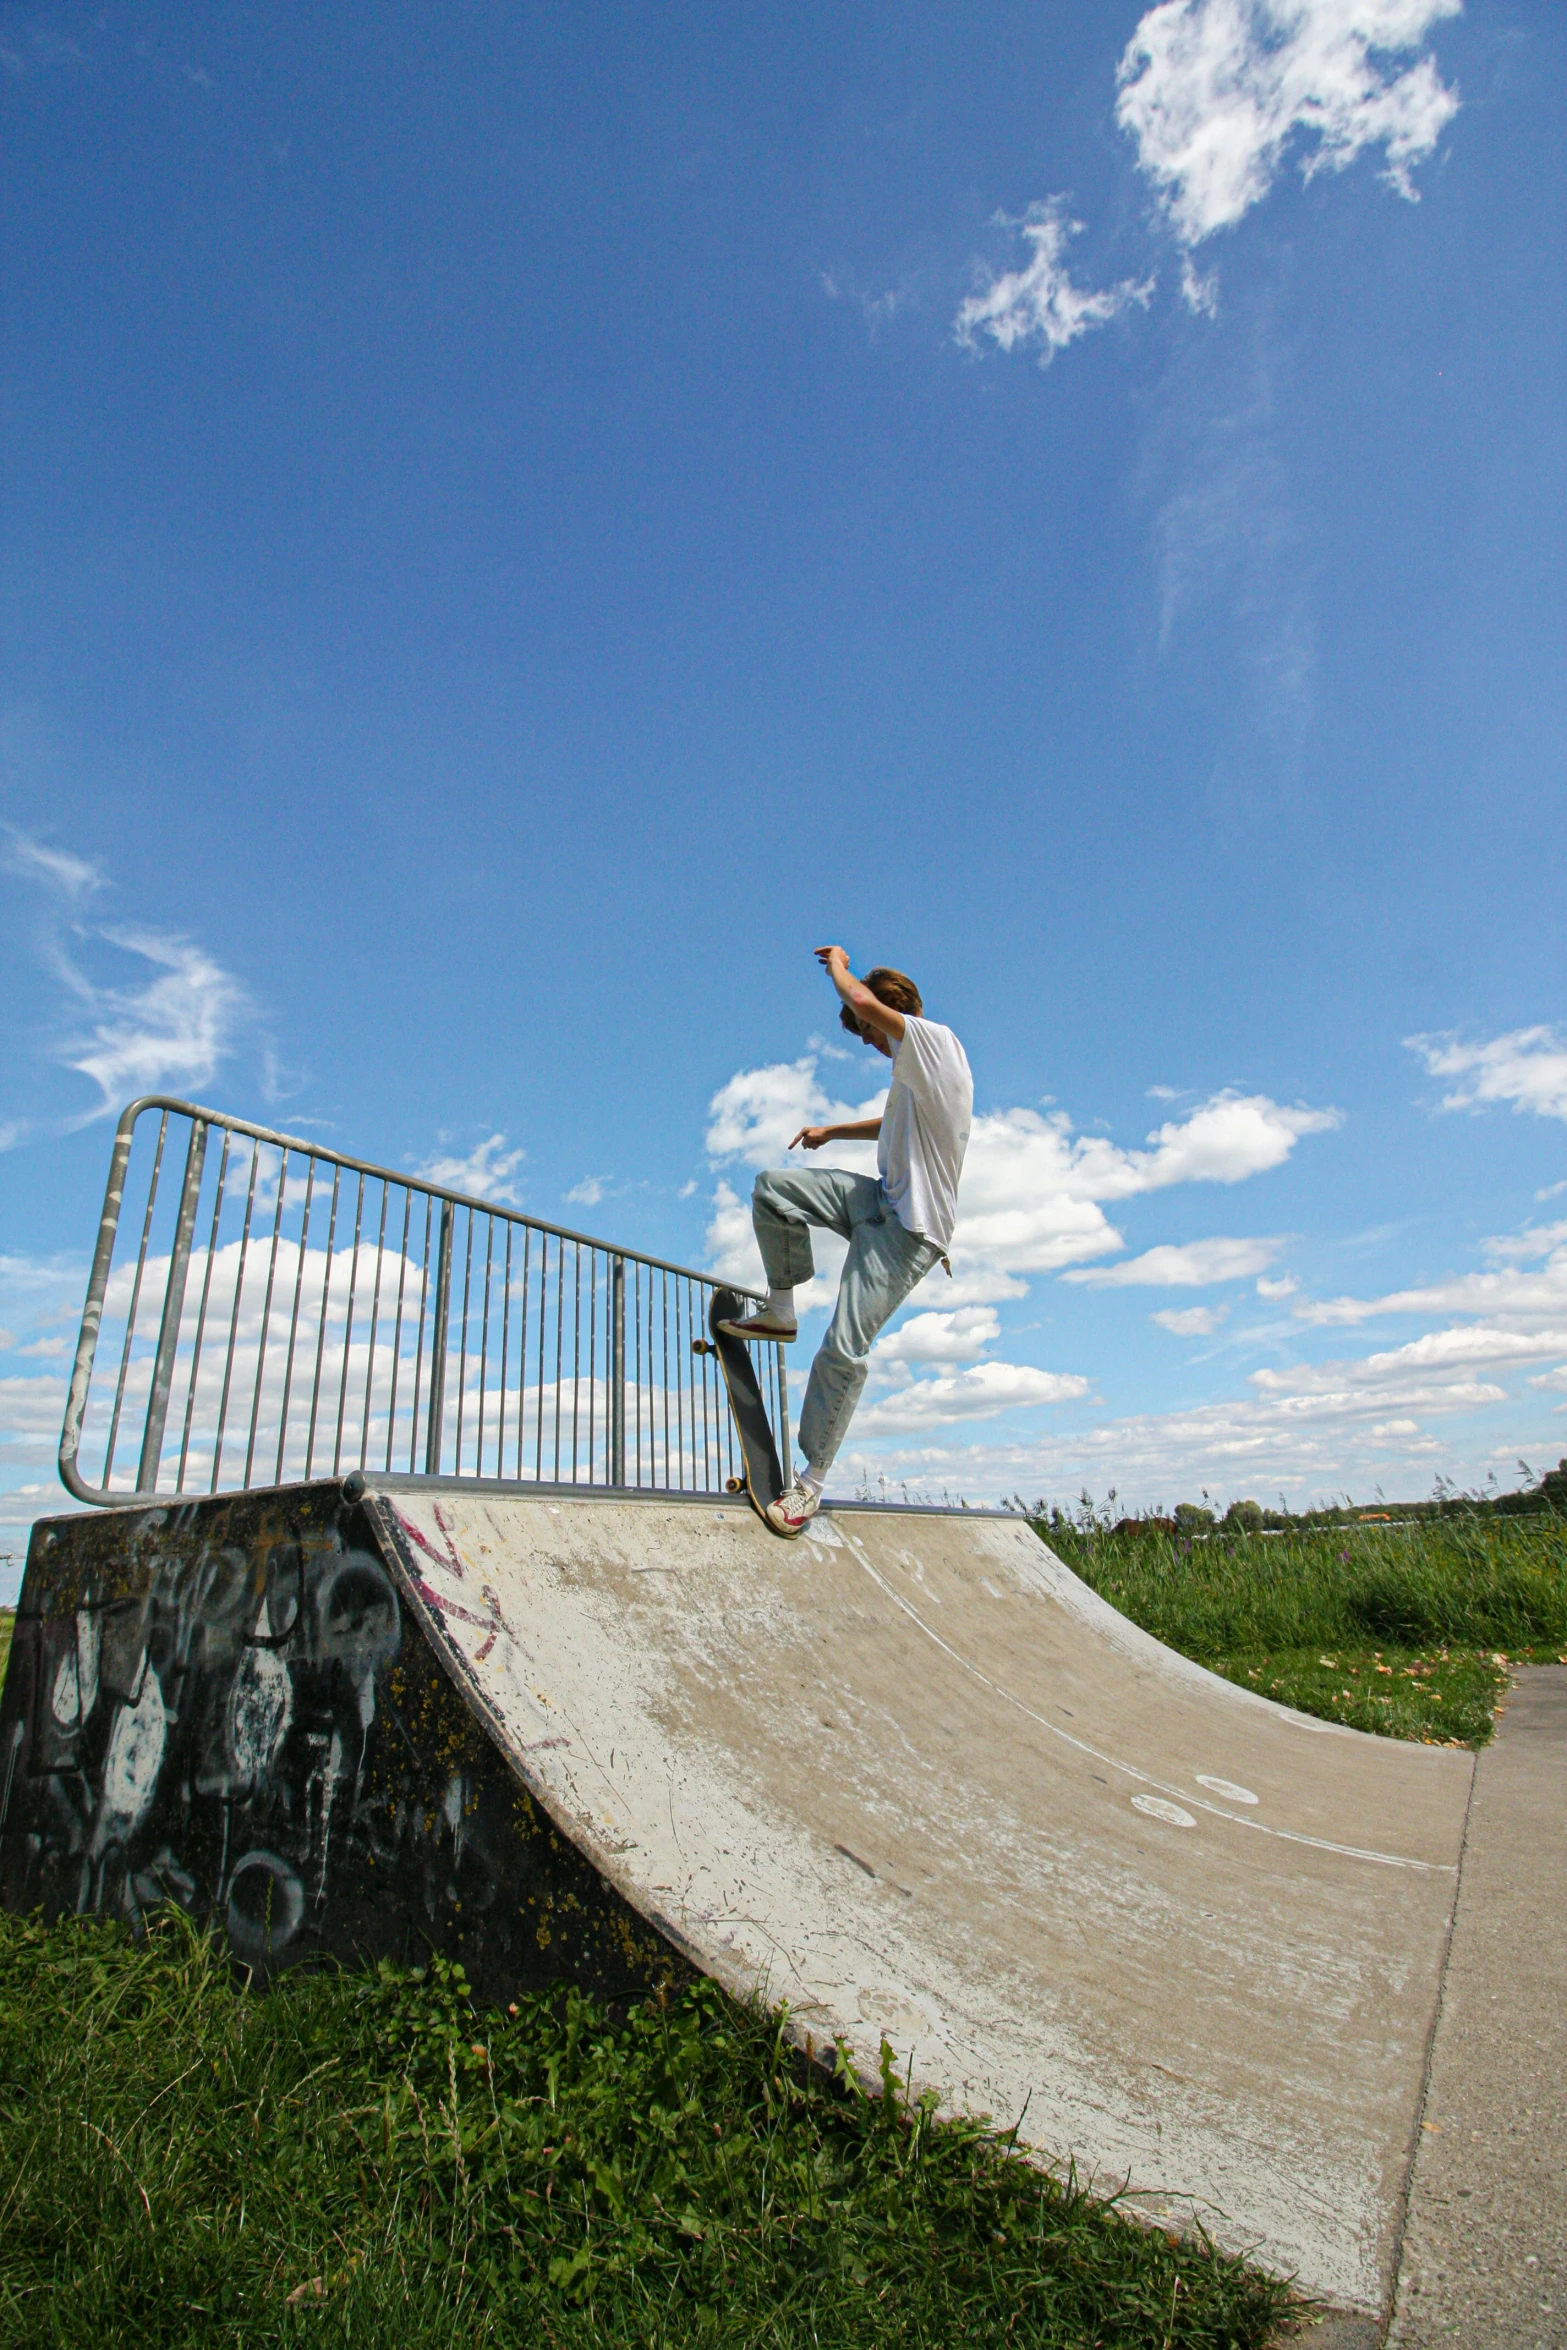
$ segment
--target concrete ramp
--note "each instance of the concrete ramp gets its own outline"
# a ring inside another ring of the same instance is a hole
[[[964,1513],[834,1510],[791,1545],[772,1539],[742,1507],[371,1489],[366,1508],[471,1704],[571,1841],[690,1960],[740,1994],[787,2002],[801,2036],[847,2039],[869,2069],[885,2036],[916,2087],[1010,2123],[1042,2154],[1133,2190],[1143,2208],[1189,2218],[1350,2306],[1385,2304],[1455,1891],[1472,1757],[1378,1740],[1298,1716],[1191,1666],[1101,1603],[1018,1520]]]
[[[377,1480],[62,1523],[36,1537],[0,1723],[0,1864],[6,1902],[128,1908],[163,1889],[223,1920],[253,1961],[276,1915],[323,1950],[461,1946],[482,1984],[568,1973],[614,1988],[685,1960],[739,1993],[787,2003],[800,2039],[846,2040],[869,2072],[885,2037],[918,2093],[1013,2124],[1039,2154],[1297,2276],[1308,2289],[1368,2312],[1386,2307],[1456,1884],[1472,1757],[1373,1739],[1308,1720],[1205,1674],[1142,1634],[1084,1588],[1020,1521],[981,1513],[835,1509],[792,1545],[768,1535],[743,1504]]]

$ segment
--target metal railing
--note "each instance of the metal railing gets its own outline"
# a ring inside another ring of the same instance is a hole
[[[704,1338],[715,1279],[177,1099],[151,1096],[128,1106],[118,1125],[61,1438],[60,1477],[77,1499],[102,1506],[285,1484],[357,1470],[660,1491],[721,1492],[742,1467],[719,1370],[693,1343]],[[789,1453],[787,1385],[780,1348],[766,1345],[753,1356],[783,1460]]]

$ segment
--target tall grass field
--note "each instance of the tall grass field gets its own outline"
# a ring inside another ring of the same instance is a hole
[[[847,2068],[805,2064],[778,2027],[702,1984],[617,2017],[568,1991],[500,2013],[475,2009],[458,1970],[288,1979],[263,1995],[247,1990],[205,1936],[171,1912],[140,1943],[107,1922],[0,1918],[0,2348],[310,2344],[440,2350],[746,2345],[748,2350],[947,2350],[981,2343],[1030,2350],[1260,2350],[1301,2314],[1284,2285],[1196,2243],[1145,2229],[1075,2182],[1045,2178],[989,2129],[939,2121],[888,2076],[872,2096]],[[1183,1653],[1262,1693],[1384,1735],[1481,1744],[1510,1662],[1567,1655],[1567,1541],[1553,1518],[1188,1533],[1111,1529],[1084,1516],[1039,1523],[1052,1548],[1112,1604]]]
[[[1567,1522],[1555,1517],[1466,1516],[1314,1526],[1297,1522],[1272,1532],[1213,1529],[1194,1535],[1150,1527],[1114,1531],[1086,1511],[1075,1521],[1060,1513],[1033,1521],[1056,1554],[1109,1602],[1159,1639],[1212,1670],[1301,1710],[1378,1734],[1477,1746],[1488,1740],[1510,1663],[1567,1661]]]

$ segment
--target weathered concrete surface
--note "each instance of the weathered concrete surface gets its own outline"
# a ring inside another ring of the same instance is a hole
[[[1459,1751],[1397,1745],[1305,1719],[1204,1673],[1135,1629],[1072,1577],[1021,1523],[987,1516],[866,1510],[825,1513],[796,1544],[777,1542],[743,1506],[483,1493],[371,1480],[364,1511],[437,1650],[529,1790],[613,1888],[695,1963],[737,1991],[788,2001],[801,2035],[845,2037],[872,2064],[881,2036],[948,2107],[991,2112],[1052,2159],[1132,2187],[1145,2210],[1189,2217],[1350,2308],[1385,2311],[1454,1891],[1473,1758]]]
[[[1429,2093],[1414,2174],[1396,2314],[1389,2341],[1398,2350],[1560,2350],[1567,2342],[1567,1668],[1519,1669],[1494,1742],[1479,1757],[1444,2002],[1433,2050]]]

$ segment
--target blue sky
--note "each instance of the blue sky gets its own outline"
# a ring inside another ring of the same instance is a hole
[[[804,1113],[874,1093],[870,1057],[841,1059],[816,943],[909,968],[969,1047],[980,1109],[952,1290],[938,1273],[887,1341],[842,1473],[994,1494],[1413,1493],[1567,1453],[1567,1010],[1562,977],[1564,16],[1547,0],[1169,0],[1161,7],[394,6],[318,19],[232,4],[0,10],[5,143],[3,945],[0,1548],[57,1498],[52,1449],[115,1107],[164,1086],[404,1167],[468,1167],[473,1186],[691,1263],[741,1265],[748,1182]]]

